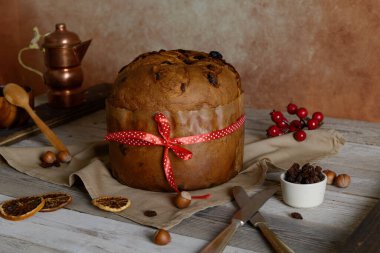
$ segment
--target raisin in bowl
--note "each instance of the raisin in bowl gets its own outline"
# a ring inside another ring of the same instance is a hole
[[[280,179],[283,198],[284,201],[287,205],[298,208],[309,208],[318,206],[323,203],[325,191],[327,183],[327,179],[326,175],[322,173],[322,168],[318,166],[313,166],[309,164],[305,164],[302,168],[296,163],[286,172],[280,175]]]

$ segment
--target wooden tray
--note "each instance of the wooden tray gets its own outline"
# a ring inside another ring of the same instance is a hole
[[[90,87],[86,92],[86,100],[84,104],[76,107],[70,108],[53,108],[46,104],[42,104],[36,107],[35,111],[40,118],[51,128],[61,125],[68,122],[79,118],[85,115],[92,113],[105,107],[105,99],[109,92],[110,88],[110,84],[100,84]],[[0,129],[0,146],[9,145],[36,134],[40,133],[40,131],[33,121],[29,120],[25,126],[9,129]]]

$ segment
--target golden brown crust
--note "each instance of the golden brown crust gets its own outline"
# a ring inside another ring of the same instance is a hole
[[[26,197],[15,199],[9,200],[2,203],[1,202],[0,209],[0,216],[8,220],[16,221],[23,220],[30,217],[42,209],[45,203],[45,201],[42,197],[38,196],[33,196],[31,197]]]
[[[59,209],[62,208],[67,205],[72,201],[72,197],[68,194],[64,193],[49,193],[41,196],[42,197],[45,199],[45,203],[43,208],[39,211],[42,212],[51,212]]]
[[[99,197],[92,200],[92,204],[103,210],[111,212],[119,212],[124,210],[130,206],[131,202],[128,198],[122,197],[102,196],[104,197]]]
[[[123,108],[134,111],[137,110],[157,110],[161,111],[166,110],[172,111],[191,110],[196,110],[205,106],[210,107],[214,107],[229,103],[235,99],[242,93],[239,74],[233,67],[222,59],[212,57],[205,53],[186,50],[176,50],[166,51],[162,50],[158,52],[152,52],[144,54],[138,57],[131,63],[124,67],[120,71],[108,100],[113,106]]]

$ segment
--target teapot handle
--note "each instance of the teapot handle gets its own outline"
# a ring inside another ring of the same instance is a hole
[[[18,53],[18,61],[22,67],[39,75],[42,77],[43,77],[43,73],[33,68],[26,65],[22,60],[22,54],[23,52],[28,50],[35,49],[40,50],[40,48],[38,44],[39,39],[40,41],[41,36],[37,27],[35,27],[33,28],[34,36],[28,46],[29,47],[22,48]]]

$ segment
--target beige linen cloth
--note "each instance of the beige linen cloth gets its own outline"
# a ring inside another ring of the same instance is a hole
[[[48,149],[47,147],[33,148],[0,147],[0,153],[10,166],[21,172],[48,182],[61,185],[70,186],[79,178],[82,180],[91,198],[107,195],[116,196],[125,196],[131,200],[131,207],[118,214],[141,224],[154,227],[169,229],[195,213],[206,208],[223,204],[232,200],[230,192],[233,186],[238,185],[243,187],[250,193],[255,191],[255,186],[259,185],[265,177],[267,166],[266,157],[274,164],[283,168],[287,168],[294,162],[305,162],[314,160],[337,153],[345,141],[339,133],[333,130],[317,129],[319,130],[307,131],[307,139],[303,142],[296,142],[291,134],[261,140],[256,136],[246,132],[245,137],[244,164],[244,171],[225,184],[208,189],[190,192],[193,196],[209,193],[212,195],[209,199],[194,199],[189,207],[185,209],[179,209],[174,206],[172,201],[175,194],[171,193],[152,192],[131,188],[121,184],[112,177],[107,167],[107,143],[100,143],[68,147],[73,157],[72,161],[68,164],[62,164],[61,167],[43,168],[39,167],[39,155]],[[157,212],[157,217],[146,217],[143,212],[147,210],[153,210]]]

